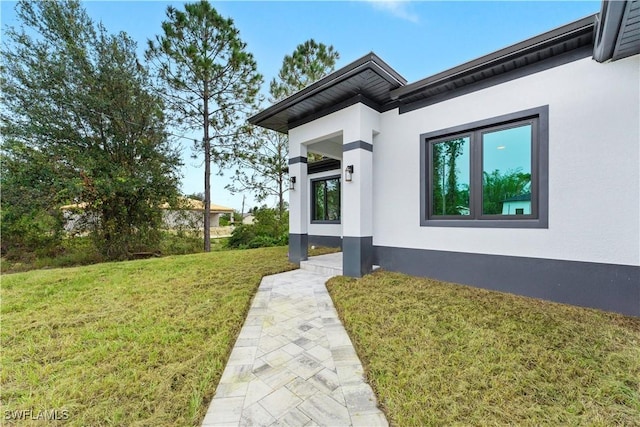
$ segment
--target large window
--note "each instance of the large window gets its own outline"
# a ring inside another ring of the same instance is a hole
[[[312,222],[340,223],[340,176],[319,179],[315,179],[311,181],[311,190],[312,194],[311,201],[311,206]]]
[[[535,109],[430,133],[421,136],[422,171],[421,198],[421,225],[430,226],[526,227],[547,227],[548,107]]]

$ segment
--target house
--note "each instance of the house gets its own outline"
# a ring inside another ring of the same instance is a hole
[[[168,228],[188,227],[197,229],[202,228],[204,221],[204,201],[188,198],[181,198],[179,201],[180,209],[171,208],[167,202],[160,207],[163,209],[163,220]],[[220,215],[229,213],[233,223],[233,208],[218,205],[211,203],[210,208],[210,227],[219,227]]]
[[[85,213],[85,210],[88,204],[85,201],[80,203],[76,203],[64,205],[60,207],[64,223],[64,228],[65,232],[73,234],[81,234],[85,232],[96,224],[98,220],[96,216]]]
[[[375,263],[384,269],[584,306],[640,316],[640,33],[638,29],[640,1],[604,2],[600,12],[410,84],[403,77],[372,52],[250,118],[251,123],[289,135],[290,211],[290,258],[293,263],[307,259],[309,243],[342,247],[344,275],[359,277],[370,272]],[[507,187],[530,192],[530,209],[504,212]],[[333,160],[307,164],[307,152],[319,153]]]
[[[531,215],[531,193],[527,193],[508,198],[503,201],[502,208],[502,215]]]
[[[254,217],[253,213],[244,213],[246,214],[242,214],[242,224],[249,225],[250,225],[254,224],[255,220],[255,215]]]
[[[160,206],[162,210],[164,224],[167,228],[172,229],[183,227],[199,229],[203,227],[204,217],[204,202],[184,197],[179,199],[179,204],[180,208],[172,208],[167,202]],[[78,203],[61,206],[65,223],[65,230],[68,232],[81,232],[86,231],[87,227],[94,225],[99,220],[96,216],[85,213],[87,202]],[[211,227],[219,227],[220,214],[233,213],[234,209],[223,206],[212,204],[210,206],[210,221]],[[233,214],[231,217],[233,223]]]

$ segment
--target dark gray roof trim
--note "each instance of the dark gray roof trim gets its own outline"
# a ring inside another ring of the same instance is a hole
[[[473,92],[504,83],[571,62],[588,57],[592,55],[592,50],[591,46],[583,46],[583,47],[534,63],[525,67],[518,68],[471,83],[446,90],[438,90],[437,87],[429,92],[425,91],[421,98],[408,102],[399,104],[399,113],[402,114]]]
[[[378,109],[391,100],[389,96],[390,91],[405,84],[405,79],[377,56],[372,52],[351,63],[287,98],[249,118],[249,123],[285,133],[290,129],[290,123],[299,121],[316,112],[324,110],[328,107],[353,98],[358,95],[362,95],[371,100]]]
[[[604,62],[608,60],[616,60],[640,53],[640,1],[636,0],[628,1],[607,1],[603,1],[601,11],[597,18],[594,54],[594,59],[600,62]]]
[[[381,112],[396,108],[403,113],[448,99],[593,55],[596,60],[620,59],[640,52],[640,0],[622,1],[604,1],[600,15],[592,15],[421,80],[407,85],[405,79],[372,52],[366,55],[295,94],[249,118],[251,124],[285,133],[289,130],[357,103],[361,103]]]
[[[585,46],[592,46],[595,15],[582,19],[471,61],[392,91],[391,97],[398,100],[403,104],[412,102],[478,82],[501,74],[510,72],[576,49]]]

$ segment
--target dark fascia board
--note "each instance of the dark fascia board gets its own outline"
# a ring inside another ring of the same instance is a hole
[[[420,91],[431,86],[437,85],[473,71],[489,68],[494,65],[505,61],[512,60],[522,55],[528,54],[537,49],[541,49],[550,44],[554,43],[558,40],[575,34],[579,34],[593,29],[595,20],[597,15],[592,15],[510,46],[426,78],[391,91],[391,99],[396,100],[401,99],[406,96]]]
[[[629,4],[623,1],[611,1],[603,0],[600,13],[596,17],[596,28],[593,58],[599,62],[605,62],[613,57],[615,47],[621,27],[626,6]]]
[[[376,72],[383,78],[391,83],[401,86],[408,82],[404,78],[374,53],[370,53],[334,72],[296,93],[249,118],[249,123],[256,125],[268,118],[273,116],[327,88],[347,79],[352,76],[359,73],[367,68],[371,69]]]
[[[625,9],[613,54],[612,61],[622,59],[633,55],[640,54],[640,0],[629,0],[625,2]]]
[[[514,69],[508,72],[489,77],[440,93],[419,99],[399,103],[399,113],[402,114],[412,111],[450,99],[520,78],[530,74],[538,72],[591,56],[593,51],[592,46],[582,46],[584,47],[569,51],[545,60],[537,62],[527,66]]]

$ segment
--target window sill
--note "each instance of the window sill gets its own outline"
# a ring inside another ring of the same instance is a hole
[[[313,224],[341,224],[341,221],[339,220],[311,220],[310,223]]]
[[[516,219],[476,220],[462,219],[458,220],[452,219],[441,219],[425,220],[421,220],[420,226],[427,227],[455,227],[478,228],[529,228],[548,229],[548,221],[545,219]]]

